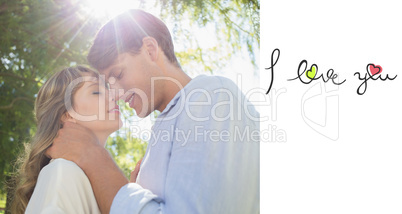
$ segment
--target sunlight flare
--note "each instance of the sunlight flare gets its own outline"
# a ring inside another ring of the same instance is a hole
[[[125,11],[125,10],[139,8],[141,1],[139,0],[85,0],[87,5],[86,8],[87,12],[97,18],[111,18]]]

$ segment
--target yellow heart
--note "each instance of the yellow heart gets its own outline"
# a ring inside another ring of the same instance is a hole
[[[314,78],[316,75],[316,73],[318,69],[316,65],[314,64],[313,64],[310,69],[310,71],[309,69],[306,73],[307,78],[311,79],[315,79]]]

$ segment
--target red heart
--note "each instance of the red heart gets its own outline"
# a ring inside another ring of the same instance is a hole
[[[379,65],[369,64],[369,69],[371,73],[373,76],[377,74],[380,74],[382,71],[382,67]]]

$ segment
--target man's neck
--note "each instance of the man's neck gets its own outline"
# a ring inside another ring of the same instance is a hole
[[[164,92],[164,97],[163,101],[157,110],[161,112],[165,109],[169,102],[174,98],[176,94],[186,86],[191,80],[191,78],[179,68],[171,65],[167,68],[168,70],[165,74],[166,79],[164,87],[165,91]]]

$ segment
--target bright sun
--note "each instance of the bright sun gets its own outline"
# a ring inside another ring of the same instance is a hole
[[[138,8],[140,4],[140,0],[85,0],[87,4],[87,11],[94,16],[98,18],[104,17],[107,18],[111,18],[129,9]]]

